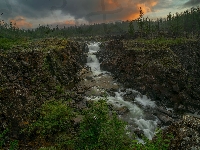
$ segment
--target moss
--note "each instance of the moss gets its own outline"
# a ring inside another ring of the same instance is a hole
[[[16,46],[19,45],[25,48],[28,48],[28,43],[27,39],[12,39],[4,38],[0,38],[0,49],[6,50],[11,49]]]
[[[19,52],[36,50],[37,51],[47,52],[51,50],[55,50],[58,51],[62,50],[66,48],[67,44],[69,44],[69,41],[67,39],[59,38],[55,38],[37,39],[32,40],[26,39],[14,39],[0,38],[0,49],[7,50],[7,52]],[[2,55],[1,53],[0,55]]]
[[[180,38],[173,39],[171,37],[170,39],[164,38],[157,38],[155,39],[148,40],[144,39],[127,40],[122,40],[124,47],[127,50],[144,51],[144,50],[146,51],[151,49],[152,50],[169,50],[170,47],[175,45],[179,45],[189,43],[197,40],[192,39]]]

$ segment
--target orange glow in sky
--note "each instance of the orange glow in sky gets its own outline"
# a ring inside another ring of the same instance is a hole
[[[114,4],[113,0],[108,0],[108,4]]]
[[[64,23],[68,25],[75,25],[75,21],[73,20],[66,20]]]
[[[23,28],[23,27],[27,28],[31,28],[32,26],[33,25],[25,20],[27,19],[22,16],[18,16],[13,19],[10,19],[10,22],[12,22],[13,26],[19,28]]]
[[[120,16],[123,17],[118,19],[121,20],[133,20],[138,18],[139,16],[139,8],[141,7],[144,13],[145,14],[149,12],[152,12],[152,7],[154,7],[158,2],[158,0],[147,0],[146,2],[142,3],[140,3],[136,1],[124,0],[120,2],[119,1],[111,0],[106,0],[106,11],[111,11],[116,9],[120,7],[118,6],[127,6],[122,8],[124,9],[122,10],[123,15]]]

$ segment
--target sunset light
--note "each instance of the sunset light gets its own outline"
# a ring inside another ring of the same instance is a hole
[[[56,23],[66,25],[66,24],[70,25],[79,24],[77,20],[83,20],[80,22],[84,22],[84,24],[95,23],[100,23],[114,21],[119,20],[124,21],[129,20],[133,20],[139,17],[139,8],[141,7],[143,11],[145,16],[148,16],[152,18],[165,17],[167,16],[169,12],[176,13],[184,10],[187,8],[198,5],[199,1],[189,0],[176,0],[178,1],[167,0],[163,1],[159,0],[125,0],[121,1],[117,0],[82,0],[81,2],[78,0],[73,0],[68,1],[62,0],[56,0],[48,1],[50,0],[38,1],[31,1],[17,0],[18,2],[12,0],[8,1],[1,1],[0,3],[1,19],[7,21],[7,22],[11,21],[16,24],[17,27],[22,28],[35,28],[39,24],[50,24],[55,25]],[[67,17],[71,15],[71,18]],[[104,19],[102,18],[104,14]]]

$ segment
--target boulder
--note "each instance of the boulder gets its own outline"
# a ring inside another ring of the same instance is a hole
[[[139,129],[135,129],[133,132],[140,138],[142,138],[144,135],[144,131],[143,131]]]
[[[157,114],[157,116],[161,122],[165,125],[170,125],[173,121],[174,120],[170,117],[163,114]]]
[[[163,113],[171,117],[174,115],[169,111],[167,111],[164,107],[158,106],[160,107],[156,107],[156,108],[158,111]]]
[[[123,115],[129,112],[129,110],[126,106],[122,106],[124,107],[121,107],[117,109],[117,113],[120,115]]]

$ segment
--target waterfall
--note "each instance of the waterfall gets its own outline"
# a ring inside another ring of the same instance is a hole
[[[95,54],[99,49],[99,43],[95,42],[93,43],[89,43],[88,48],[89,46],[89,50],[87,59],[87,63],[86,65],[90,67],[93,75],[92,76],[97,85],[93,86],[93,90],[97,92],[102,91],[103,91],[107,93],[107,102],[111,104],[117,109],[123,108],[127,108],[128,110],[126,113],[119,116],[122,120],[124,120],[129,123],[129,128],[142,130],[144,134],[148,139],[152,139],[154,135],[158,120],[156,116],[151,115],[151,110],[156,106],[155,102],[149,99],[145,95],[141,95],[139,92],[132,89],[127,89],[123,92],[120,90],[123,88],[120,84],[115,82],[112,78],[112,77],[111,73],[109,73],[100,69],[100,64]],[[124,100],[124,96],[128,91],[137,95],[134,99],[133,101],[126,101]],[[108,89],[112,87],[114,87],[113,86],[118,87],[117,92],[114,92],[114,95],[111,96],[105,89],[105,87]],[[88,100],[97,100],[104,97],[98,96],[91,96],[90,95],[86,96],[87,101]],[[150,113],[151,117],[147,118]]]

